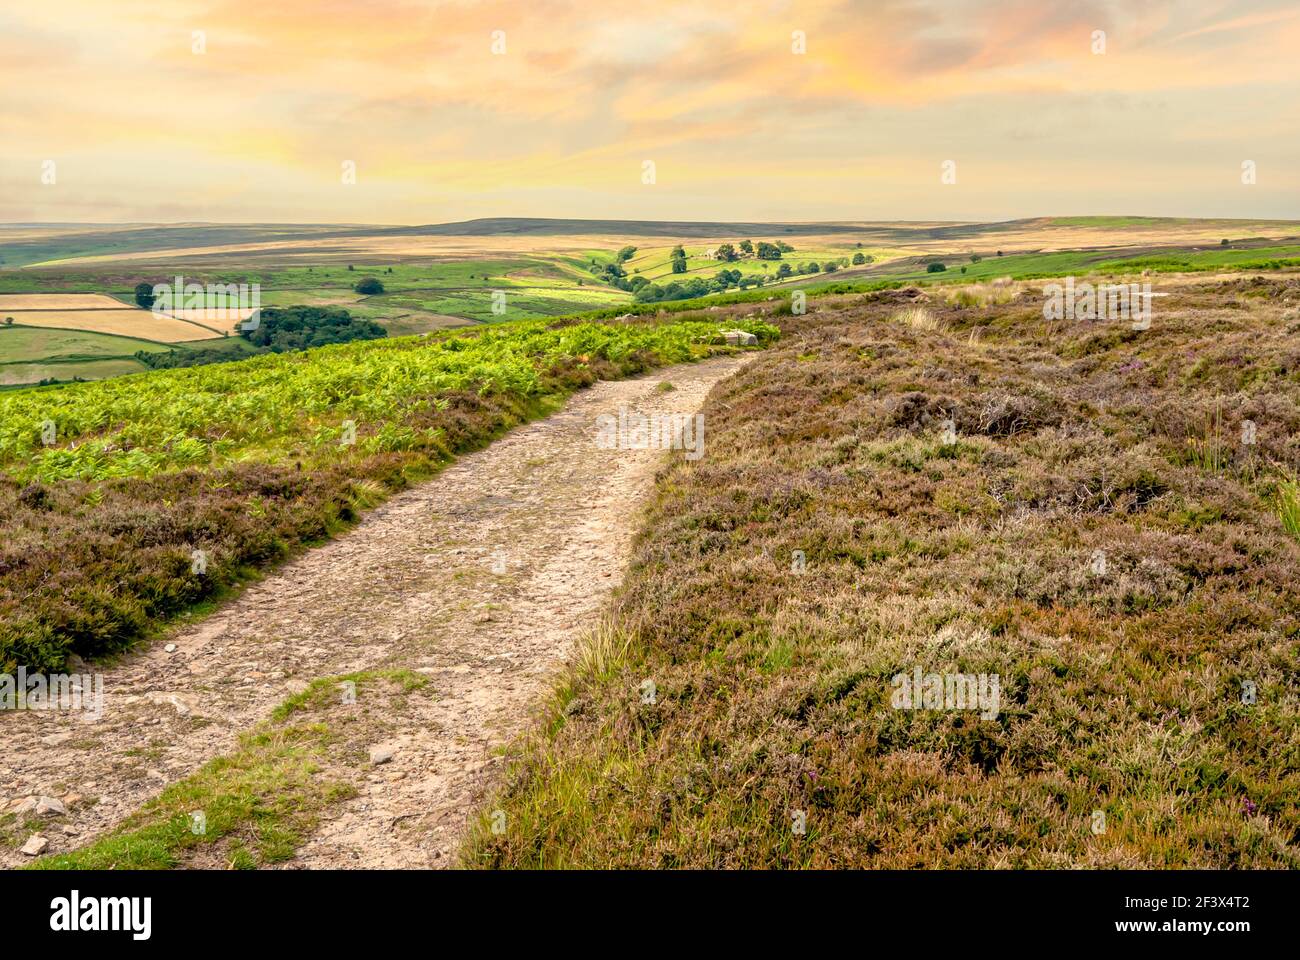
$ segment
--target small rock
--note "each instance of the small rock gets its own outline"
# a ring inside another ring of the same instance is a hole
[[[26,797],[12,802],[10,808],[10,812],[21,816],[32,813],[36,810],[39,800],[37,797]]]
[[[387,747],[378,745],[370,746],[369,754],[370,762],[374,765],[379,765],[391,761],[394,755],[394,749]]]
[[[35,814],[41,817],[62,816],[66,815],[67,811],[66,806],[59,800],[51,797],[43,796],[38,799],[35,809]]]
[[[72,733],[67,732],[48,735],[40,739],[43,745],[52,747],[61,745],[72,737]]]
[[[728,345],[745,346],[757,345],[758,341],[755,335],[742,330],[734,329],[721,332]]]
[[[64,825],[60,828],[65,836],[76,836],[79,831],[71,825]]]
[[[168,643],[164,648],[165,652],[169,654],[174,653],[178,649],[176,644],[172,643]]]
[[[27,856],[32,857],[40,856],[48,847],[49,843],[48,839],[37,834],[33,834],[21,849],[21,853]]]

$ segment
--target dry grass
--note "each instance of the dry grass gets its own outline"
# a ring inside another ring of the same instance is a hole
[[[122,302],[109,296],[101,294],[55,293],[57,294],[0,294],[0,311],[100,309],[114,309],[121,310],[124,306]]]
[[[1288,280],[1263,285],[1188,285],[1162,303],[1149,331],[1111,323],[1047,327],[1039,303],[977,310],[927,304],[933,322],[895,321],[899,290],[784,322],[786,338],[711,395],[707,457],[667,468],[604,642],[566,678],[550,725],[517,751],[508,787],[488,807],[506,810],[508,829],[498,837],[483,823],[464,852],[469,864],[511,867],[1300,867],[1300,596],[1297,486],[1258,465],[1276,463],[1293,478],[1300,463],[1300,349],[1279,322]],[[891,677],[919,666],[928,671],[998,674],[1002,708],[993,720],[963,711],[892,709]],[[1224,442],[1210,459],[1187,456],[1188,436],[1207,441],[1216,428]],[[1232,443],[1246,417],[1259,424],[1254,445]],[[956,444],[941,439],[944,420],[956,424]]]
[[[1014,300],[1018,291],[1010,283],[1010,278],[1001,278],[988,284],[977,284],[955,287],[951,286],[936,288],[947,303],[963,308],[981,308],[1006,305]]]
[[[1285,479],[1278,484],[1277,503],[1279,516],[1284,528],[1292,535],[1300,539],[1300,484],[1294,479]]]
[[[937,332],[944,329],[943,324],[933,313],[924,306],[911,306],[896,312],[890,316],[890,321],[910,328],[914,330]]]
[[[175,343],[215,338],[220,335],[215,331],[194,323],[167,316],[157,316],[150,311],[122,307],[119,303],[119,309],[85,309],[4,311],[4,318],[12,317],[15,323],[27,326],[79,330],[140,338],[165,343]]]

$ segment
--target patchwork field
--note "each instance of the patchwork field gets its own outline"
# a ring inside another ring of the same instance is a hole
[[[140,372],[148,368],[134,356],[140,351],[159,352],[168,349],[165,345],[151,341],[78,330],[5,325],[0,330],[0,386],[8,387],[33,384],[45,380],[100,379]]]
[[[17,325],[86,331],[132,337],[162,343],[179,343],[221,336],[219,332],[196,323],[157,315],[145,310],[122,308],[120,309],[84,310],[7,311],[5,317]]]
[[[149,368],[135,356],[140,352],[160,352],[174,345],[214,339],[222,334],[210,324],[158,316],[146,310],[126,306],[121,300],[99,294],[29,294],[0,296],[0,387],[13,387],[52,381],[93,380],[141,372]]]
[[[52,310],[42,321],[28,315],[19,322],[138,336],[162,344],[207,340],[234,332],[240,318],[217,319],[176,311],[197,326],[142,326],[132,311],[85,320],[56,313],[90,307],[129,311],[136,283],[170,282],[178,274],[198,284],[258,283],[263,306],[339,306],[400,336],[457,326],[600,311],[609,315],[641,309],[631,285],[650,284],[667,289],[663,303],[717,289],[716,276],[725,269],[735,284],[823,289],[844,284],[944,283],[1075,275],[1095,276],[1283,269],[1300,262],[1300,224],[1290,222],[1101,217],[1064,217],[992,223],[664,223],[623,221],[489,220],[415,227],[302,226],[0,227],[0,314]],[[777,261],[739,253],[745,241],[779,243],[791,248]],[[738,259],[725,261],[708,256],[727,243],[738,249]],[[379,281],[382,291],[363,295],[354,288],[363,278]],[[674,247],[684,248],[683,271],[674,272]],[[625,281],[615,285],[608,271],[618,263]],[[670,287],[689,283],[697,286],[674,294]],[[618,253],[628,247],[634,252],[619,264]],[[0,363],[13,361],[0,343]],[[39,380],[33,367],[22,382]]]

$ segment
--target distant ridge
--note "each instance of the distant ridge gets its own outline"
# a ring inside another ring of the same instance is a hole
[[[399,235],[580,235],[601,234],[679,237],[785,233],[799,235],[856,232],[862,228],[858,225],[846,222],[790,223],[618,220],[529,218],[481,218],[460,222],[385,229],[384,233]]]

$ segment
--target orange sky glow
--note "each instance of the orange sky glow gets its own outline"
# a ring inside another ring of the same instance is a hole
[[[47,0],[0,11],[0,221],[190,221],[423,223],[493,216],[722,220],[996,219],[1042,215],[1120,214],[1300,218],[1300,7],[1288,2],[869,0],[754,0],[746,3],[618,2],[483,2],[171,0]],[[943,162],[952,160],[956,183],[942,183]],[[1254,163],[1256,183],[1241,182],[1245,161]]]

